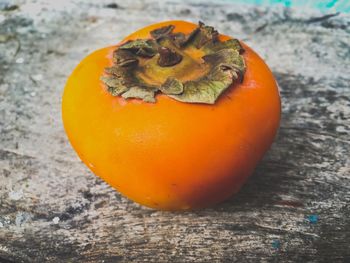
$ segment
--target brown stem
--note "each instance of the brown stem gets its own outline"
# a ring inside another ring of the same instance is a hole
[[[160,47],[158,50],[159,54],[158,65],[162,67],[166,67],[173,66],[181,62],[183,57],[175,51],[165,47]]]

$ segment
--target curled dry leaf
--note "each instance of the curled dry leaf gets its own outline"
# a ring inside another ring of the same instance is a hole
[[[158,28],[150,32],[152,39],[139,39],[128,41],[117,48],[113,53],[114,65],[105,70],[109,77],[104,76],[100,79],[106,84],[110,93],[114,96],[120,95],[124,98],[135,98],[142,99],[147,102],[156,102],[155,97],[158,91],[180,102],[214,104],[221,94],[237,80],[242,82],[245,69],[245,63],[242,54],[244,50],[237,39],[232,39],[225,41],[219,41],[219,33],[214,28],[199,22],[199,26],[189,34],[173,33],[174,26],[170,25]],[[189,70],[197,70],[195,78],[183,80]],[[196,59],[192,55],[193,49],[204,54],[200,59]]]

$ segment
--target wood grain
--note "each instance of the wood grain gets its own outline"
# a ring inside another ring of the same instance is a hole
[[[350,262],[350,157],[350,20],[348,15],[338,14],[326,17],[322,14],[278,8],[259,8],[234,4],[214,3],[199,4],[190,2],[119,1],[117,5],[108,1],[70,1],[64,8],[60,5],[45,6],[43,0],[36,2],[38,8],[47,8],[37,14],[28,7],[30,1],[22,1],[18,8],[7,10],[1,6],[0,49],[0,262],[302,262]],[[210,209],[183,213],[160,212],[141,207],[127,200],[87,170],[72,150],[63,131],[60,113],[60,99],[66,78],[81,59],[95,49],[117,42],[126,34],[145,25],[172,18],[196,21],[201,20],[219,28],[220,32],[242,39],[264,57],[276,76],[282,96],[283,116],[279,134],[273,146],[240,193],[222,204]]]

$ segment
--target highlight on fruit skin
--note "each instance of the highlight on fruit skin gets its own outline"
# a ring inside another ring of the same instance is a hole
[[[70,76],[65,86],[62,103],[62,115],[64,127],[71,144],[81,159],[92,171],[125,196],[142,205],[161,210],[187,210],[208,207],[223,201],[238,192],[272,143],[279,126],[281,108],[279,94],[275,79],[264,61],[249,47],[241,41],[218,33],[215,29],[200,22],[198,25],[183,21],[168,21],[151,25],[132,33],[117,45],[97,50],[83,59]]]

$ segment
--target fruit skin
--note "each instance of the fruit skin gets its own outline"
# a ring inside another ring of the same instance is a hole
[[[164,95],[157,95],[157,103],[147,103],[137,99],[126,100],[120,97],[112,97],[100,80],[105,67],[112,65],[112,53],[116,46],[107,47],[96,51],[88,56],[78,65],[69,78],[64,91],[62,103],[62,115],[65,130],[72,145],[81,159],[91,170],[124,195],[140,204],[160,210],[179,210],[196,209],[210,206],[226,199],[238,191],[250,175],[272,143],[279,126],[281,109],[279,93],[274,77],[264,61],[250,48],[242,43],[245,50],[244,55],[247,68],[242,84],[238,83],[224,93],[214,105],[184,103],[176,101]],[[128,36],[123,42],[132,39],[149,37],[149,32],[154,29],[171,24],[175,25],[175,32],[190,33],[197,25],[182,21],[169,21],[146,27]],[[226,40],[230,37],[220,35],[220,40]]]

